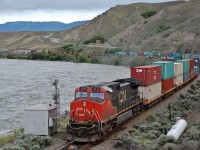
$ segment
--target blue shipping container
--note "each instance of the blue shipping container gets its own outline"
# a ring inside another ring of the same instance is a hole
[[[178,53],[174,53],[174,58],[175,62],[177,60],[179,60],[179,54]]]

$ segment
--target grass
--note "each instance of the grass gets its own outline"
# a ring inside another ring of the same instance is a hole
[[[10,134],[5,136],[1,136],[0,134],[0,148],[4,146],[4,145],[14,141],[15,138],[20,135],[24,133],[24,129],[23,128],[19,128],[21,129],[15,130]]]

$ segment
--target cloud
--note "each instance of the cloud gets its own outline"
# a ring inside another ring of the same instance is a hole
[[[1,1],[0,6],[0,23],[2,23],[14,21],[60,21],[66,23],[83,20],[88,20],[92,19],[98,15],[109,9],[111,7],[113,7],[117,5],[127,4],[141,2],[145,2],[149,3],[156,2],[161,2],[168,1],[166,0],[0,0]],[[173,1],[174,0],[167,0],[169,1]]]
[[[66,23],[69,23],[74,21],[89,20],[93,19],[93,18],[102,13],[102,10],[89,11],[83,10],[78,11],[66,10],[26,10],[22,11],[10,11],[6,13],[0,13],[0,23],[4,23],[14,21],[58,21]]]
[[[149,2],[147,3],[154,2],[163,2],[168,0],[1,0],[0,9],[1,10],[14,10],[18,11],[23,10],[30,10],[47,9],[66,10],[77,10],[81,9],[85,10],[92,9],[109,9],[107,8],[113,7],[118,4],[127,4],[139,2]],[[167,1],[171,1],[173,0],[169,0]]]

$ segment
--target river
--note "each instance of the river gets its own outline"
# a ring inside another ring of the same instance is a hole
[[[53,103],[52,96],[52,88],[51,84],[50,79],[54,76],[58,77],[59,81],[58,85],[60,93],[61,108],[61,112],[64,112],[65,110],[69,110],[69,104],[73,97],[75,88],[83,85],[94,84],[96,83],[110,81],[121,78],[126,78],[130,76],[130,72],[128,68],[108,65],[77,63],[63,62],[41,61],[20,60],[0,59],[0,130],[12,130],[23,126],[24,109],[30,106],[35,104],[46,103]]]

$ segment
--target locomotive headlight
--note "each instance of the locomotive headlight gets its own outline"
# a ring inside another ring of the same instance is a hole
[[[86,106],[86,102],[84,100],[83,105],[85,108]]]

